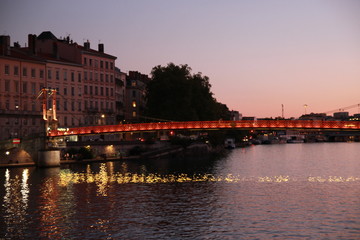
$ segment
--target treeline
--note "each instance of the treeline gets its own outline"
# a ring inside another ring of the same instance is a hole
[[[190,121],[213,120],[230,120],[230,112],[227,106],[219,102],[215,99],[211,90],[211,85],[207,76],[202,76],[202,73],[191,74],[191,68],[187,65],[177,65],[170,63],[164,67],[159,65],[153,68],[151,74],[151,80],[147,86],[147,100],[146,115],[155,118],[177,121]]]

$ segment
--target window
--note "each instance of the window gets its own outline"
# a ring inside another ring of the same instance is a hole
[[[27,76],[27,68],[25,66],[23,69],[23,76]]]
[[[98,73],[95,73],[95,80],[97,83],[98,79]]]
[[[73,72],[71,72],[71,81],[74,82],[75,80],[75,73]]]
[[[97,97],[98,93],[98,88],[99,87],[95,86],[95,94]]]
[[[132,117],[136,117],[136,111],[133,111],[132,113]]]
[[[31,71],[31,77],[34,78],[36,77],[36,72],[34,68],[32,68]]]
[[[104,88],[102,86],[100,89],[100,95],[103,96],[104,94]]]
[[[136,101],[134,101],[136,100],[132,101],[132,107],[135,108],[136,108]]]
[[[64,119],[64,124],[66,127],[68,123],[67,122],[67,116],[65,116]]]
[[[51,69],[48,69],[48,79],[52,79],[52,73]]]
[[[111,97],[115,96],[114,95],[114,89],[112,88],[110,89],[111,93]]]
[[[27,82],[23,82],[23,93],[27,93]]]
[[[75,111],[75,102],[73,100],[71,103],[71,110],[74,111]]]
[[[106,60],[105,65],[107,70],[109,66],[109,64]]]
[[[60,79],[60,75],[59,70],[56,70],[56,80],[59,80]]]
[[[16,93],[19,93],[19,82],[18,81],[14,81],[14,89]]]
[[[100,64],[100,68],[103,68],[103,61],[101,59]]]
[[[136,91],[134,89],[132,92],[132,97],[134,97],[135,99],[136,95]]]
[[[113,64],[114,63],[110,62],[110,69],[113,70]]]
[[[131,82],[131,86],[134,87],[136,86],[136,81],[134,80]]]
[[[81,82],[81,73],[78,73],[78,82]]]
[[[81,96],[82,94],[81,87],[78,87],[78,96]]]
[[[106,95],[104,96],[109,96],[109,88],[106,88]]]
[[[84,87],[84,94],[88,94],[88,89],[86,85]]]
[[[86,71],[84,73],[84,80],[88,80],[88,75]]]
[[[14,66],[14,75],[17,76],[19,75],[19,67],[18,66]]]
[[[6,92],[10,92],[10,80],[5,80],[5,90]]]
[[[87,59],[88,58],[84,57],[84,65],[87,65]]]
[[[80,100],[78,103],[78,111],[81,111],[82,110],[82,106]]]
[[[113,83],[113,75],[110,75],[110,82]]]
[[[36,83],[32,82],[31,85],[31,94],[35,95],[36,93]]]
[[[109,82],[109,75],[107,74],[106,73],[105,78],[106,82]]]
[[[36,111],[36,105],[35,101],[32,101],[32,106],[31,110],[34,111]],[[33,119],[34,119],[34,118],[33,117]]]
[[[71,87],[71,95],[74,96],[75,96],[75,91],[74,87]]]
[[[64,100],[64,104],[63,108],[64,106],[64,111],[67,111],[67,102],[68,101]]]
[[[89,108],[88,107],[88,101],[86,99],[84,105],[85,103],[85,109]]]
[[[103,82],[104,80],[104,76],[101,72],[100,77],[100,81]]]
[[[56,110],[59,111],[60,111],[60,101],[58,100],[56,100]]]
[[[89,59],[89,65],[92,66],[92,59]]]
[[[64,87],[63,92],[64,90],[64,95],[67,95],[67,87]]]
[[[64,70],[63,74],[64,76],[64,80],[67,80],[67,70]]]
[[[95,60],[94,62],[95,64],[96,69],[98,66],[98,60]]]
[[[93,79],[93,73],[91,71],[89,75],[90,81],[94,80]]]
[[[5,74],[8,75],[10,74],[10,66],[9,65],[5,65]]]
[[[43,79],[44,77],[44,70],[40,70],[39,73],[40,78]]]
[[[94,94],[93,93],[93,86],[91,86],[89,87],[90,95]]]

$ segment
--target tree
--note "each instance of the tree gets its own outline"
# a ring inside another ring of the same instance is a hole
[[[180,121],[201,120],[208,120],[229,119],[229,111],[226,105],[217,102],[210,89],[211,85],[209,82],[209,78],[199,73],[192,75],[191,72],[191,68],[187,65],[177,65],[170,63],[165,67],[159,65],[153,68],[151,73],[152,77],[151,81],[147,84],[147,116],[157,118]]]

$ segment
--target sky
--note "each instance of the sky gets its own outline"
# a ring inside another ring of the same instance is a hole
[[[277,117],[282,115],[282,104],[285,118],[298,117],[305,113],[313,113],[325,112],[350,106],[360,104],[360,1],[355,0],[191,0],[63,0],[0,0],[0,35],[10,35],[12,43],[17,41],[24,47],[29,33],[38,35],[44,31],[51,31],[57,38],[68,36],[80,45],[89,40],[93,49],[97,49],[98,42],[104,44],[105,52],[117,57],[116,64],[123,72],[134,71],[150,74],[153,67],[160,65],[165,66],[169,63],[186,64],[191,67],[194,74],[199,72],[208,77],[215,97],[218,101],[227,105],[230,110],[237,110],[245,116],[268,117]],[[351,114],[360,112],[360,106],[348,110]]]

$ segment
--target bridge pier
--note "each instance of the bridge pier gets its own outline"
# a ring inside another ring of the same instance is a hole
[[[40,150],[38,153],[38,157],[37,166],[40,167],[59,167],[60,165],[60,150],[58,149],[47,149],[43,150]]]

